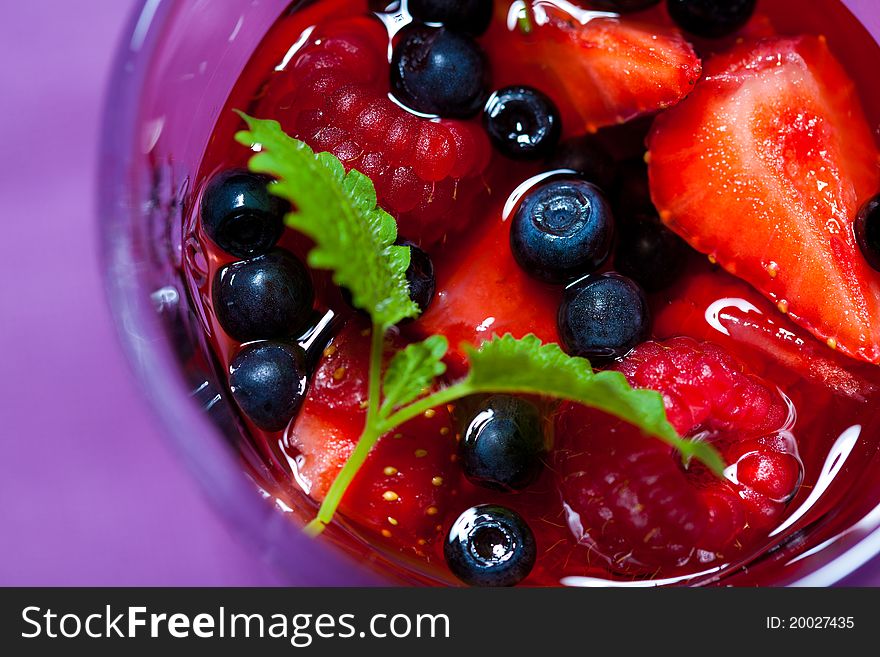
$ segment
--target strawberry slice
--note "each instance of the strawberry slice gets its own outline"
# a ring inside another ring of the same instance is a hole
[[[347,491],[339,508],[342,516],[391,540],[398,547],[419,551],[439,533],[437,523],[457,488],[458,469],[454,463],[456,442],[447,408],[438,408],[401,426],[393,433],[380,438]],[[366,323],[356,318],[347,325],[327,349],[311,383],[311,388],[289,437],[290,445],[298,451],[295,476],[298,483],[316,501],[322,500],[336,476],[353,450],[364,424],[367,399],[367,374],[370,345],[370,331]],[[401,347],[396,343],[387,346]]]
[[[789,318],[777,312],[775,306],[749,285],[723,271],[711,271],[708,263],[699,263],[674,286],[653,298],[652,310],[654,333],[657,340],[677,336],[683,332],[696,339],[716,342],[740,359],[756,373],[784,386],[803,378],[831,389],[836,393],[859,402],[875,399],[880,390],[876,384],[875,366],[858,362],[840,353],[828,350]]]
[[[851,225],[861,201],[880,190],[880,156],[853,85],[821,37],[803,37],[791,39],[768,39],[746,44],[706,62],[706,75],[685,103],[658,117],[649,138],[650,178],[653,199],[665,222],[698,250],[708,254],[730,272],[750,283],[812,334],[849,355],[875,363],[880,362],[880,276],[868,267],[856,244]]]
[[[463,341],[476,346],[496,335],[510,333],[518,339],[532,332],[544,342],[558,342],[556,316],[562,293],[560,288],[540,283],[525,273],[513,258],[510,246],[510,222],[488,217],[483,226],[474,228],[473,239],[455,243],[455,257],[440,257],[436,259],[437,292],[429,309],[412,325],[411,330],[421,337],[437,334],[446,335],[450,346],[446,361],[452,375],[464,373],[465,359],[460,347]]]
[[[531,83],[552,97],[570,99],[561,106],[563,128],[570,134],[593,132],[600,127],[627,121],[642,114],[652,113],[675,105],[691,91],[701,72],[700,60],[677,28],[606,17],[596,18],[594,13],[569,5],[565,8],[547,2],[533,1],[533,30],[528,34],[507,31],[507,19],[497,21],[487,38],[497,41],[499,51],[505,52],[512,64],[495,73],[497,85]]]

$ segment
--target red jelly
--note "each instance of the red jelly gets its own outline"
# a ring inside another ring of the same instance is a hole
[[[813,226],[796,223],[801,209],[835,208],[828,221],[852,222],[859,204],[880,190],[877,147],[867,126],[880,122],[880,99],[860,88],[877,47],[834,0],[812,3],[810,11],[792,12],[786,0],[761,0],[751,21],[733,36],[710,41],[683,34],[661,7],[617,18],[589,14],[589,2],[535,1],[524,16],[521,3],[496,2],[493,22],[477,42],[485,53],[492,89],[521,84],[543,91],[558,109],[563,139],[587,139],[587,160],[509,160],[493,150],[480,118],[443,118],[412,112],[391,94],[389,58],[410,19],[404,10],[372,13],[366,1],[319,0],[280,18],[253,55],[224,109],[203,159],[188,229],[186,279],[223,380],[241,364],[242,346],[217,319],[218,271],[237,260],[212,239],[201,209],[207,184],[218,172],[246,168],[250,152],[232,138],[243,125],[233,109],[280,122],[285,131],[372,178],[380,205],[398,220],[400,236],[423,249],[432,261],[435,296],[425,315],[392,331],[386,352],[436,333],[450,339],[445,384],[467,371],[460,343],[478,344],[494,334],[537,335],[543,342],[560,342],[557,317],[565,286],[542,283],[521,268],[510,251],[510,220],[526,194],[572,167],[602,186],[616,219],[618,241],[635,239],[636,269],[660,247],[675,254],[673,282],[647,281],[651,333],[625,358],[601,364],[624,374],[632,386],[662,393],[669,419],[679,434],[712,442],[729,465],[722,480],[695,461],[685,465],[666,444],[596,410],[543,398],[525,400],[545,441],[540,474],[493,488],[462,471],[460,444],[492,402],[482,397],[431,410],[380,440],[351,484],[327,537],[404,582],[455,583],[444,557],[445,536],[460,514],[475,505],[500,505],[519,514],[535,537],[534,563],[524,585],[594,585],[608,582],[735,583],[748,568],[772,568],[833,537],[847,526],[836,505],[846,489],[861,485],[880,437],[880,380],[874,338],[880,278],[864,264],[846,225],[826,244]],[[370,324],[350,307],[326,272],[309,271],[315,303],[302,311],[309,329],[283,339],[306,348],[308,385],[285,429],[276,432],[242,410],[247,442],[261,457],[247,466],[259,486],[301,522],[310,520],[361,432],[366,411]],[[784,234],[765,235],[745,207],[764,207],[772,207]],[[287,228],[275,247],[304,262],[310,243]],[[759,76],[771,64],[792,78],[800,96]],[[743,106],[767,120],[742,135]],[[765,158],[772,149],[785,176],[772,177]],[[847,111],[846,142],[831,130]],[[699,132],[711,110],[715,138]],[[831,266],[828,288],[815,263]],[[244,208],[258,196],[242,191],[238,203]],[[615,271],[614,255],[594,275]],[[661,226],[660,219],[689,243],[688,247]],[[266,266],[259,275],[283,277]],[[815,266],[793,273],[801,261]],[[274,397],[266,408],[281,413]]]

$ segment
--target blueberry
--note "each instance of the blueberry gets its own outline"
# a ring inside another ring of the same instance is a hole
[[[537,279],[552,283],[563,283],[597,270],[610,254],[614,229],[614,220],[610,209],[601,192],[596,186],[579,179],[565,178],[546,183],[526,194],[512,220],[510,238],[512,252],[519,265],[528,273]]]
[[[475,115],[483,105],[488,91],[488,67],[486,55],[472,38],[446,29],[418,25],[406,29],[393,51],[391,65],[391,85],[398,99],[412,109],[423,113],[455,118],[465,118]]]
[[[434,267],[430,257],[426,252],[414,244],[409,242],[401,243],[410,248],[410,263],[406,273],[406,277],[409,288],[410,297],[418,306],[423,314],[432,302],[435,293],[436,283]]]
[[[661,0],[592,0],[591,4],[594,8],[609,11],[624,13],[643,10],[655,5],[659,4]]]
[[[689,251],[687,244],[679,237],[663,225],[657,217],[642,215],[618,223],[619,238],[615,258],[615,266],[618,271],[639,283],[646,291],[653,292],[665,288],[674,282],[684,269]]]
[[[488,99],[483,116],[483,123],[491,142],[498,151],[507,157],[515,159],[537,159],[545,157],[554,149],[560,137],[561,123],[559,112],[552,100],[540,91],[526,86],[510,86],[497,91]]]
[[[204,230],[213,241],[225,251],[237,257],[246,258],[265,253],[275,245],[283,232],[283,217],[289,210],[289,204],[268,192],[267,185],[271,182],[271,178],[236,169],[223,172],[213,177],[205,189],[201,203],[201,219]]]
[[[868,264],[874,269],[880,271],[880,195],[877,195],[866,202],[859,211],[854,224],[856,240]]]
[[[548,169],[571,169],[588,181],[596,185],[605,191],[610,191],[615,181],[616,171],[615,162],[607,150],[594,135],[585,135],[580,137],[569,139],[561,143],[546,163]]]
[[[521,490],[536,480],[543,466],[543,457],[546,451],[541,414],[537,407],[525,399],[504,395],[494,395],[478,406],[469,422],[459,446],[459,458],[465,475],[475,484],[499,490]]]
[[[557,319],[560,336],[567,350],[573,355],[585,357],[600,363],[625,356],[629,351],[647,338],[650,332],[650,315],[644,292],[635,282],[618,274],[611,273],[602,275],[590,276],[575,282],[566,289]]]
[[[490,24],[493,12],[493,0],[409,0],[408,8],[411,15],[422,22],[439,23],[451,29],[467,33],[476,36],[484,33]]]
[[[298,336],[310,321],[314,297],[312,282],[307,271],[301,262],[285,251],[275,249],[266,254],[249,260],[237,262],[224,267],[217,272],[212,286],[213,306],[218,320],[225,331],[232,337],[242,342],[263,339],[276,339]]]
[[[300,346],[276,342],[257,342],[246,346],[236,355],[230,366],[229,386],[234,399],[242,411],[258,427],[267,431],[279,431],[284,429],[297,412],[305,395],[308,380],[305,353]]]
[[[411,242],[404,241],[397,244],[410,247],[410,263],[405,275],[408,283],[410,297],[419,308],[421,313],[425,312],[430,305],[434,297],[436,286],[436,281],[433,263],[429,255],[423,250]],[[341,288],[342,297],[349,306],[354,307],[350,291],[345,288]]]
[[[698,36],[710,38],[720,38],[734,33],[746,24],[751,17],[755,9],[757,0],[667,0],[668,11],[673,20],[684,30]]]
[[[467,584],[473,586],[490,586],[495,587],[516,585],[528,576],[535,563],[537,550],[533,533],[519,514],[502,506],[492,505],[481,505],[470,508],[460,515],[451,528],[444,546],[444,555],[448,566],[454,575]]]

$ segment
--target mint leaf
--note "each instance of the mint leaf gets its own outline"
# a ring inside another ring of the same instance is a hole
[[[393,357],[385,374],[383,384],[384,399],[380,416],[384,417],[393,410],[414,400],[426,392],[435,379],[446,371],[446,367],[442,360],[448,348],[448,342],[444,336],[434,335],[421,342],[409,345]]]
[[[333,271],[333,282],[350,290],[354,305],[369,313],[374,323],[384,330],[403,319],[418,316],[418,308],[410,298],[405,273],[409,265],[410,248],[395,245],[397,227],[394,218],[378,207],[374,185],[368,177],[354,169],[346,174],[343,164],[330,153],[317,154],[306,144],[287,135],[276,121],[259,120],[240,113],[249,128],[236,134],[236,140],[245,146],[260,145],[260,151],[248,162],[252,171],[272,175],[278,182],[270,187],[271,192],[291,202],[293,209],[285,219],[287,225],[310,237],[316,244],[307,257],[310,267]]]
[[[719,475],[725,467],[724,461],[713,447],[705,442],[682,439],[667,420],[662,396],[656,391],[632,388],[622,373],[610,371],[594,372],[588,359],[567,356],[557,344],[544,344],[533,334],[518,340],[508,334],[486,342],[478,349],[465,345],[470,364],[470,372],[462,384],[471,392],[496,392],[529,393],[554,397],[580,403],[604,411],[638,427],[647,433],[657,437],[679,450],[684,458],[697,458]]]

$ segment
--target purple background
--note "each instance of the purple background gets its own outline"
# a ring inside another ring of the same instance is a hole
[[[0,23],[0,81],[3,103],[0,137],[4,155],[0,168],[3,268],[0,277],[0,494],[0,585],[272,585],[280,579],[226,528],[162,436],[123,359],[105,301],[97,263],[94,212],[95,172],[103,95],[114,51],[136,0],[31,0],[9,4]]]

